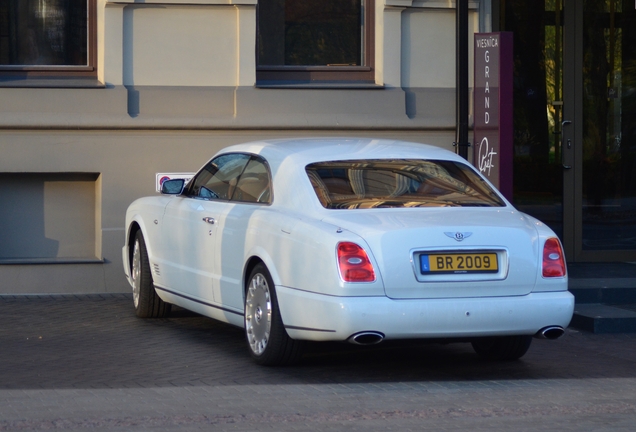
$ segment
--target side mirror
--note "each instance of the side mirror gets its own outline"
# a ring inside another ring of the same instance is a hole
[[[179,194],[183,191],[185,184],[185,179],[171,179],[163,182],[161,186],[161,193],[164,194],[175,195]]]

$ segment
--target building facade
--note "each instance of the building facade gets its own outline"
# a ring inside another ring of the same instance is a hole
[[[452,150],[455,137],[455,1],[445,0],[10,0],[0,3],[0,293],[128,292],[121,265],[125,209],[135,198],[155,193],[157,173],[193,173],[220,148],[236,143],[270,138],[304,136],[372,136],[428,143]],[[547,0],[541,1],[477,0],[469,2],[469,37],[478,32],[511,31],[515,36],[515,203],[529,213],[542,217],[562,235],[570,260],[636,260],[636,244],[630,242],[632,181],[630,165],[635,130],[627,120],[634,91],[634,33],[621,25],[634,17],[634,2],[614,0]],[[584,108],[589,98],[609,104],[606,111]],[[588,71],[604,52],[607,66],[601,71]],[[594,173],[615,173],[620,164],[620,174],[606,174],[599,186]],[[591,12],[604,17],[590,25]],[[603,128],[593,128],[603,116]]]

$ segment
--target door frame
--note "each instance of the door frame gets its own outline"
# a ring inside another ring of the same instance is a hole
[[[584,49],[583,45],[584,3],[579,0],[563,0],[563,98],[564,102],[563,119],[572,122],[562,128],[562,155],[563,165],[572,166],[571,170],[564,168],[563,177],[563,237],[565,252],[570,261],[579,262],[595,262],[636,261],[636,250],[583,250],[583,243],[583,127],[584,123],[583,100],[583,63]],[[571,149],[566,149],[568,138],[573,143]]]
[[[577,95],[577,90],[582,88],[582,72],[581,67],[583,48],[581,43],[577,43],[577,36],[582,36],[582,30],[583,14],[582,7],[577,7],[578,0],[563,0],[563,7],[563,110],[563,125],[561,131],[561,148],[562,164],[571,168],[563,168],[563,240],[565,252],[570,261],[580,261],[582,249],[582,212],[575,209],[582,209],[582,187],[575,187],[582,184],[582,171],[581,167],[582,153],[582,146],[576,144],[583,142],[583,130],[582,126],[583,110],[580,102],[581,94]],[[572,148],[568,149],[566,144],[569,139],[573,143]],[[578,37],[578,41],[582,41],[582,37]],[[565,126],[566,121],[572,122]]]

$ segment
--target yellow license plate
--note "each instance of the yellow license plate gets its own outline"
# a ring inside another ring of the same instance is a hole
[[[497,253],[463,253],[461,254],[424,254],[420,255],[421,274],[440,273],[490,273],[498,271]]]

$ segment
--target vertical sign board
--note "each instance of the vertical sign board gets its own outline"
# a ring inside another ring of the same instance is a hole
[[[513,37],[511,32],[500,32],[496,33],[478,33],[474,35],[474,140],[473,165],[494,184],[507,199],[512,200],[513,124]]]

